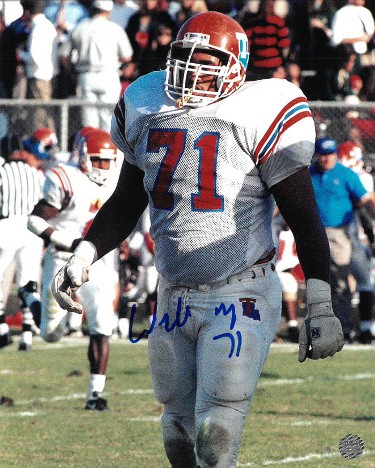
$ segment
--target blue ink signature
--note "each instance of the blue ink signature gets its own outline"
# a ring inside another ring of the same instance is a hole
[[[165,327],[166,332],[170,332],[177,328],[182,328],[187,322],[192,315],[189,306],[185,307],[184,315],[182,315],[182,298],[179,296],[175,319],[172,323],[168,313],[165,313],[158,324],[156,318],[157,305],[155,305],[155,309],[149,329],[144,329],[139,336],[134,337],[133,330],[134,320],[136,312],[136,304],[132,305],[129,330],[129,339],[131,343],[136,343],[153,332],[155,326]],[[236,324],[237,319],[235,305],[231,303],[228,308],[222,302],[219,307],[215,307],[215,318],[221,314],[224,316],[230,316],[230,323],[229,328],[231,332],[222,333],[213,337],[213,341],[225,338],[229,339],[231,343],[231,347],[228,357],[231,358],[236,348],[235,356],[239,357],[242,345],[242,335],[240,331],[232,332]],[[251,318],[260,322],[260,317],[259,310],[255,309],[255,299],[245,298],[241,298],[240,301],[242,303],[243,315]]]
[[[156,326],[164,326],[166,331],[169,332],[173,331],[175,328],[179,328],[183,327],[191,316],[191,314],[189,306],[186,306],[185,311],[185,315],[181,321],[182,302],[182,298],[179,296],[178,303],[176,313],[176,318],[170,325],[170,318],[168,313],[165,313],[162,318]],[[143,330],[137,339],[133,337],[133,328],[134,318],[136,311],[136,304],[133,304],[131,312],[129,332],[129,339],[132,343],[136,343],[148,335],[152,333],[156,325],[157,307],[156,303],[153,318],[149,330]]]
[[[222,302],[219,307],[215,307],[215,318],[222,313],[224,317],[231,313],[230,330],[233,330],[237,320],[234,303],[229,305],[228,310]],[[213,340],[217,340],[223,338],[229,338],[231,342],[231,347],[230,352],[228,357],[231,358],[233,354],[236,344],[235,338],[232,333],[222,333],[224,334],[217,335],[213,337]],[[236,357],[239,357],[242,344],[242,335],[240,331],[236,331],[236,335],[238,340],[238,344],[236,353]]]

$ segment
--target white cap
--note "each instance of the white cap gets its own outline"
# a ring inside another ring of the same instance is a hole
[[[94,7],[101,10],[110,12],[113,8],[113,1],[111,0],[95,0],[93,3],[93,7]]]

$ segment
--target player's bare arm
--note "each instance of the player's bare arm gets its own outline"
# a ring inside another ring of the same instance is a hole
[[[306,358],[317,359],[332,356],[343,348],[344,342],[342,328],[339,320],[334,314],[332,309],[331,292],[329,282],[329,271],[330,257],[328,240],[318,213],[308,168],[305,167],[272,187],[272,192],[282,215],[292,231],[295,238],[299,259],[306,278],[306,299],[308,311],[306,319],[302,325],[299,340],[299,361],[304,362]]]

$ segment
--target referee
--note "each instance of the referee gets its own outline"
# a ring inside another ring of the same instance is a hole
[[[32,341],[32,331],[35,326],[32,311],[37,311],[40,306],[40,299],[37,291],[40,280],[41,261],[43,246],[43,241],[27,229],[27,219],[36,204],[41,197],[44,178],[44,173],[40,168],[42,161],[32,154],[22,149],[22,143],[13,136],[6,136],[1,141],[1,155],[4,160],[4,164],[0,166],[0,276],[1,282],[13,261],[16,266],[15,279],[23,313],[23,327],[19,346],[19,350],[30,350]],[[0,284],[0,349],[12,343],[12,339],[8,325],[5,320],[3,284]]]

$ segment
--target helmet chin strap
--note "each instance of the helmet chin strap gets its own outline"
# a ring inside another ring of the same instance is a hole
[[[190,98],[193,93],[193,90],[191,89],[190,88],[188,92],[185,96],[178,99],[177,98],[176,105],[179,109],[180,109],[184,107],[189,102]]]

